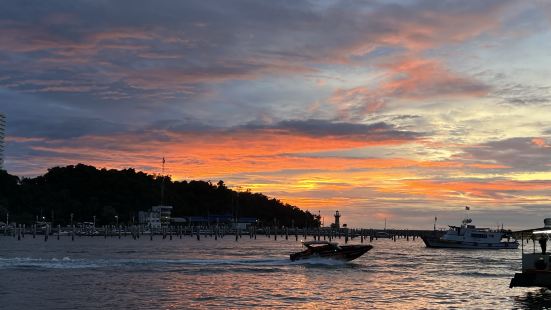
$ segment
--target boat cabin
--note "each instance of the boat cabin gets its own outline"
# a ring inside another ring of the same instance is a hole
[[[482,243],[488,243],[493,244],[498,243],[504,238],[510,238],[510,236],[506,231],[500,230],[494,230],[487,228],[478,228],[474,225],[468,225],[473,221],[470,219],[464,219],[461,226],[449,226],[449,229],[446,233],[442,238],[443,240],[452,241],[470,241]]]
[[[540,228],[531,229],[513,232],[520,236],[522,247],[522,273],[516,273],[510,284],[510,287],[540,287],[551,288],[551,254],[547,252],[547,243],[551,236],[551,218],[546,218],[544,221],[545,226]],[[523,245],[525,241],[530,242],[531,239],[532,247]]]

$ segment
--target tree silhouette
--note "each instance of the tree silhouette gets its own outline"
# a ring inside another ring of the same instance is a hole
[[[131,223],[139,211],[145,211],[161,202],[161,187],[163,180],[162,176],[148,174],[130,169],[117,170],[98,169],[92,166],[79,164],[63,167],[50,168],[46,174],[33,178],[20,179],[0,170],[0,219],[3,213],[10,211],[10,220],[31,223],[37,216],[55,214],[56,223],[67,225],[73,212],[75,222],[91,221],[95,215],[97,225],[113,223],[116,214],[120,224]],[[173,206],[173,217],[218,215],[232,215],[236,212],[238,217],[253,217],[268,225],[273,225],[274,217],[279,225],[290,226],[293,220],[295,226],[301,227],[305,226],[314,227],[320,224],[317,216],[274,198],[270,198],[260,193],[253,193],[248,190],[239,193],[227,187],[221,179],[215,184],[203,181],[173,181],[168,177],[164,179],[164,203]]]

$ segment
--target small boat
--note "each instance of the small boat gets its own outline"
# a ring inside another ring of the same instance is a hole
[[[512,237],[510,231],[500,230],[494,230],[487,228],[479,228],[469,224],[473,221],[467,218],[462,221],[461,226],[449,226],[449,230],[441,237],[435,236],[423,236],[421,237],[427,247],[432,248],[451,248],[474,249],[517,249],[519,245],[518,240],[511,240]]]
[[[551,236],[551,218],[546,218],[544,221],[545,226],[541,228],[537,228],[519,231],[515,232],[516,235],[520,235],[521,240],[521,244],[524,244],[524,240],[532,240],[534,244],[531,251],[522,246],[522,268],[521,273],[515,273],[514,277],[511,280],[509,287],[541,287],[551,289],[551,254],[547,250],[547,243]],[[541,252],[542,253],[536,252],[536,240],[538,241]]]
[[[373,248],[371,245],[351,245],[339,246],[337,243],[325,241],[309,241],[301,243],[308,249],[301,252],[290,254],[291,261],[315,258],[324,258],[347,261],[350,261],[359,257]]]

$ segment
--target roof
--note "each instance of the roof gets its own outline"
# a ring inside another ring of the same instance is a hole
[[[513,233],[518,234],[532,234],[535,232],[537,233],[541,231],[549,231],[550,234],[551,232],[551,227],[541,227],[539,228],[535,228],[523,230],[515,231],[513,231]]]
[[[208,221],[213,222],[217,221],[222,222],[230,221],[233,222],[235,218],[231,215],[211,215],[209,216],[192,216],[188,217],[191,223],[192,222],[206,222]],[[257,220],[257,218],[249,217],[239,217],[235,220],[240,223],[255,223]]]

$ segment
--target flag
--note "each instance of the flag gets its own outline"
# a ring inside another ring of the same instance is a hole
[[[470,210],[470,207],[469,206],[465,206],[465,210]]]

